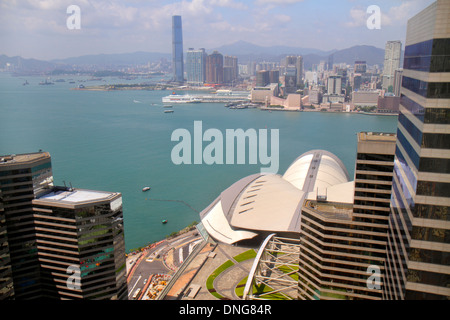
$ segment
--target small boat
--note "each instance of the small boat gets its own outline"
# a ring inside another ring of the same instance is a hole
[[[150,187],[145,187],[141,190],[144,192],[147,191],[151,189]]]
[[[167,222],[167,220],[165,218],[163,221],[162,219],[162,224],[166,224]]]

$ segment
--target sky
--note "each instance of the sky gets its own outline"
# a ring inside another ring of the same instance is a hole
[[[172,53],[171,16],[182,15],[184,51],[189,47],[210,49],[240,41],[245,41],[262,46],[289,46],[324,50],[343,49],[356,45],[372,45],[383,49],[388,40],[400,40],[404,44],[407,20],[431,4],[435,0],[171,0],[167,1],[153,0],[0,0],[0,54],[47,60],[103,53],[130,53],[138,51]],[[380,10],[379,29],[368,29],[367,20],[374,22],[374,11],[367,11],[370,6],[377,6]],[[79,16],[73,10],[67,10],[72,4],[79,7]],[[79,28],[74,28],[78,20]]]

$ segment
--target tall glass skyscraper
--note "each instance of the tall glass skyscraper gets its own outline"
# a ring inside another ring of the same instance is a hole
[[[202,48],[198,50],[194,50],[193,48],[189,48],[186,54],[186,66],[187,82],[191,85],[202,86],[205,81],[206,65],[206,59],[207,53],[206,55],[205,49]]]
[[[184,75],[183,52],[183,48],[182,27],[182,23],[181,16],[172,16],[172,61],[173,75],[173,80],[177,82],[184,82]]]
[[[446,0],[438,0],[408,21],[405,48],[400,108],[394,166],[388,235],[384,299],[448,299],[450,295],[450,97],[450,26],[450,2]]]

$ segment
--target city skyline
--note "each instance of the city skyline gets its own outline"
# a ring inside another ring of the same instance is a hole
[[[75,1],[63,0],[59,1],[27,1],[20,4],[9,2],[0,3],[0,28],[4,31],[0,37],[4,45],[1,54],[46,60],[104,53],[124,53],[140,51],[171,53],[171,16],[180,14],[183,18],[183,38],[185,47],[206,48],[214,48],[239,41],[245,41],[261,46],[287,46],[316,49],[324,51],[337,50],[360,44],[383,48],[387,40],[399,40],[404,42],[407,18],[414,15],[433,2],[429,0],[391,1],[379,0],[377,4],[372,1],[323,1],[319,3],[309,0],[221,0],[207,1],[201,0],[183,1],[132,1],[122,2],[111,0],[92,1],[86,0]],[[370,30],[366,24],[369,17],[367,10],[371,5],[379,6],[381,13],[380,29]],[[71,4],[79,7],[79,28],[69,29],[67,23],[75,12],[67,10]]]

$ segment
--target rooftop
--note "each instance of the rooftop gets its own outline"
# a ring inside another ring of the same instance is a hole
[[[359,132],[358,135],[358,141],[396,141],[396,134],[392,133],[369,132],[368,132]]]
[[[60,187],[55,187],[49,192],[38,197],[37,199],[33,200],[33,203],[47,205],[54,205],[58,206],[71,207],[87,205],[94,203],[109,202],[117,198],[121,194],[116,192],[110,192],[91,190],[83,189],[79,189]]]
[[[35,152],[37,153],[17,154],[16,154],[0,156],[0,167],[3,165],[20,164],[24,164],[33,162],[39,160],[47,159],[50,158],[50,154],[47,152]]]

